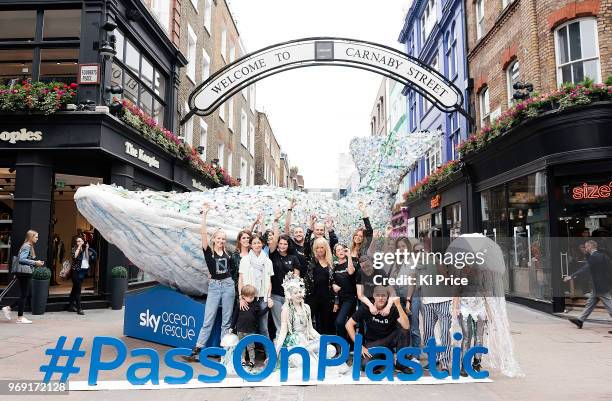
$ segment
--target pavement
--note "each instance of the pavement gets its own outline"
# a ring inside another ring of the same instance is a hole
[[[612,334],[608,333],[612,325],[588,322],[581,331],[565,319],[515,304],[508,304],[508,311],[517,358],[526,376],[521,378],[508,378],[492,373],[492,383],[478,383],[423,385],[408,384],[394,385],[345,385],[186,389],[157,390],[73,391],[68,395],[53,396],[52,400],[152,400],[161,399],[165,401],[182,400],[264,401],[325,400],[381,401],[396,401],[410,399],[449,400],[573,400],[612,400]],[[87,310],[85,316],[64,312],[49,313],[39,316],[25,315],[35,322],[31,325],[20,325],[1,319],[0,324],[0,380],[42,380],[38,367],[49,362],[44,350],[53,346],[61,335],[69,336],[69,345],[76,336],[83,336],[83,349],[90,352],[93,337],[102,335],[120,337],[130,349],[141,347],[154,348],[161,352],[168,351],[168,347],[122,336],[124,312],[108,310]],[[100,380],[119,380],[124,378],[129,363],[125,363],[119,370],[100,374]],[[5,396],[0,395],[0,399],[39,400],[50,396],[37,395]],[[69,380],[87,380],[87,368],[72,376]],[[160,371],[161,378],[167,373],[177,376],[177,372],[164,367]],[[143,361],[138,358],[129,358],[128,362]],[[85,367],[87,363],[83,359],[77,366]]]

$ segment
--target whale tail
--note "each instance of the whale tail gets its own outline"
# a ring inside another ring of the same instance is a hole
[[[355,138],[350,143],[351,154],[360,176],[360,189],[387,192],[392,194],[396,193],[400,182],[414,164],[441,136],[441,131],[432,132],[423,131],[410,133],[391,133],[386,136],[375,136]]]

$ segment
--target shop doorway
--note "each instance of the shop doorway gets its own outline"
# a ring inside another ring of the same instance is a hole
[[[55,174],[55,186],[53,194],[52,217],[51,237],[49,246],[51,257],[49,265],[52,271],[52,277],[50,291],[50,296],[63,296],[71,293],[72,281],[62,279],[59,275],[63,263],[72,261],[72,248],[77,237],[82,237],[94,250],[99,251],[101,238],[90,223],[78,212],[74,199],[74,195],[79,187],[103,182],[103,178],[60,174]],[[99,279],[100,275],[98,258],[95,264],[91,266],[82,286],[82,294],[96,294],[98,290]]]
[[[0,287],[8,283],[9,279],[10,259],[10,254],[11,242],[16,240],[12,238],[13,207],[14,209],[13,195],[15,188],[16,171],[12,168],[0,168]]]

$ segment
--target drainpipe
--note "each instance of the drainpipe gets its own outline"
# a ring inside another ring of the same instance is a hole
[[[529,0],[527,4],[528,8],[529,26],[530,31],[529,52],[534,69],[534,73],[530,81],[533,84],[536,91],[542,91],[541,73],[541,69],[539,53],[538,32],[537,9],[536,0]]]

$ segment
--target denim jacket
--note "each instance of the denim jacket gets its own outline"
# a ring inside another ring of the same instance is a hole
[[[26,243],[21,248],[19,252],[19,264],[24,265],[28,265],[32,267],[36,266],[35,265],[35,260],[31,255],[31,245]]]

